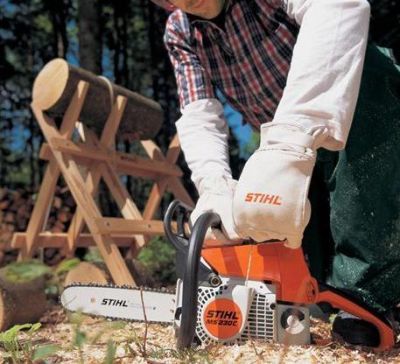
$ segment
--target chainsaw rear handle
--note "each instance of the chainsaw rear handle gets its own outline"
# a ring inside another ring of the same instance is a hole
[[[186,255],[188,250],[189,243],[188,242],[188,237],[185,233],[185,223],[189,221],[189,216],[193,209],[193,208],[189,206],[178,200],[174,200],[168,207],[163,221],[164,228],[166,235],[167,239],[171,242],[177,251],[180,251]],[[174,217],[176,217],[177,229],[176,234],[173,230],[172,224]]]
[[[197,320],[198,288],[198,277],[199,265],[203,243],[205,239],[206,233],[209,227],[216,227],[220,226],[221,222],[219,215],[212,213],[203,213],[196,221],[193,227],[188,246],[188,251],[186,263],[184,269],[182,296],[182,307],[180,325],[177,340],[177,347],[179,350],[190,347],[194,338]]]
[[[390,349],[395,345],[395,334],[391,322],[384,316],[373,310],[360,301],[355,297],[347,295],[345,292],[327,285],[319,283],[319,291],[315,298],[315,303],[327,302],[328,303],[335,308],[342,310],[359,318],[369,322],[375,326],[379,333],[380,342],[378,346],[372,346],[373,349],[378,352]]]

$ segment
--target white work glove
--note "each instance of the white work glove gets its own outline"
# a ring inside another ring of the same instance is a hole
[[[209,229],[206,235],[206,240],[218,240],[217,244],[229,244],[229,243],[239,239],[234,227],[232,209],[233,196],[237,182],[231,178],[226,176],[217,176],[204,179],[200,185],[200,196],[195,208],[192,213],[190,218],[192,225],[193,225],[199,216],[206,212],[215,212],[221,217],[222,232],[216,228]],[[211,245],[209,241],[207,245]]]
[[[214,212],[220,215],[223,233],[217,229],[208,230],[206,239],[216,239],[221,243],[229,239],[238,239],[233,227],[232,208],[232,200],[236,182],[232,179],[230,167],[227,141],[229,133],[228,127],[224,117],[222,104],[216,99],[201,99],[186,105],[182,111],[182,117],[177,121],[176,126],[181,146],[187,163],[192,173],[191,177],[199,193],[199,199],[194,210],[191,215],[191,223],[194,224],[198,217],[205,212]]]
[[[248,160],[243,170],[235,191],[233,203],[235,228],[241,238],[251,238],[258,242],[274,239],[286,240],[285,245],[291,248],[300,248],[304,230],[309,221],[311,210],[308,194],[312,172],[315,164],[317,143],[321,141],[327,133],[327,129],[318,129],[313,135],[307,134],[297,127],[283,124],[262,124],[261,129],[260,147]]]

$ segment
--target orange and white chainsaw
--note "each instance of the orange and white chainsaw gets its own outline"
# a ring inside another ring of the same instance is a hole
[[[61,296],[62,305],[68,310],[118,319],[171,323],[175,326],[178,348],[186,348],[195,343],[239,343],[251,339],[290,344],[310,344],[310,323],[309,306],[313,304],[325,303],[372,323],[378,330],[380,338],[377,350],[390,349],[394,344],[394,331],[389,321],[361,303],[339,291],[317,281],[311,276],[303,255],[302,249],[290,249],[285,247],[282,242],[269,242],[258,244],[248,241],[232,246],[203,247],[207,228],[220,226],[219,216],[213,213],[206,213],[198,218],[189,236],[185,232],[185,225],[189,219],[190,208],[175,200],[168,209],[164,221],[164,226],[167,238],[177,250],[177,270],[178,280],[175,292],[123,286],[82,284],[73,284],[66,287]],[[173,231],[172,220],[177,220],[177,233]]]

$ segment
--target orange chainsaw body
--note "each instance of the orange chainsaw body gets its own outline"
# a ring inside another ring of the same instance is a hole
[[[203,248],[201,253],[206,262],[222,276],[233,277],[270,282],[276,286],[277,292],[277,300],[301,305],[314,304],[324,302],[331,304],[335,308],[340,309],[372,323],[380,331],[380,345],[375,349],[379,351],[390,349],[394,344],[394,335],[393,330],[387,323],[361,304],[355,303],[352,299],[331,287],[321,290],[318,282],[311,276],[301,248],[295,249],[286,248],[282,242],[267,243]]]

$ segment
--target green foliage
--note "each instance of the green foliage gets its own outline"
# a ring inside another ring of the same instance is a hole
[[[31,172],[30,168],[27,164],[23,164],[18,169],[11,167],[10,166],[10,170],[13,172],[9,175],[8,179],[8,183],[9,185],[20,186],[29,186],[30,178],[31,178],[30,173]],[[19,165],[13,161],[19,156],[13,153],[7,160],[10,164],[15,165]]]
[[[40,329],[41,325],[39,322],[34,324],[15,325],[6,331],[1,333],[0,334],[0,343],[6,351],[6,357],[10,359],[14,363],[32,363],[36,360],[42,360],[55,354],[60,348],[56,345],[34,345],[33,343],[32,336]],[[19,340],[19,334],[25,330],[29,340]]]
[[[22,325],[16,325],[4,332],[0,333],[0,342],[4,348],[11,359],[13,363],[18,363],[20,359],[22,359],[24,353],[24,349],[29,352],[29,348],[25,346],[23,347],[18,340],[18,336],[21,331],[25,329],[29,329],[35,331],[39,328],[37,325],[34,326],[30,324],[26,324]]]
[[[114,362],[115,357],[116,353],[116,346],[112,340],[109,340],[107,343],[107,348],[106,355],[104,359],[103,364],[113,364]]]
[[[9,187],[26,186],[30,187],[35,185],[39,179],[38,149],[41,138],[38,126],[33,120],[29,105],[31,101],[31,91],[34,76],[45,60],[53,58],[56,54],[53,40],[54,30],[45,2],[41,0],[34,0],[27,2],[16,0],[3,0],[0,5],[0,95],[0,156],[0,180]]]
[[[76,267],[80,262],[81,261],[77,258],[73,258],[69,259],[65,259],[58,264],[54,272],[57,275],[61,275],[67,273],[72,269]]]
[[[33,361],[42,360],[43,360],[55,354],[60,350],[60,346],[52,344],[48,344],[50,345],[43,345],[36,348],[34,353],[33,356]]]
[[[87,339],[87,334],[79,329],[78,328],[75,332],[74,338],[73,341],[73,345],[77,347],[81,350]]]
[[[245,154],[249,155],[253,154],[255,150],[259,147],[260,141],[260,133],[256,132],[253,132],[249,141],[245,146],[244,150]]]
[[[78,350],[80,363],[84,364],[83,351],[83,347],[87,340],[87,335],[83,330],[82,332],[81,326],[83,321],[83,317],[81,313],[79,311],[68,316],[71,323],[75,324],[74,333],[72,344],[73,348]]]
[[[50,277],[46,282],[46,287],[45,291],[48,297],[53,297],[58,299],[59,294],[63,289],[65,275],[72,269],[77,266],[81,261],[77,258],[73,258],[69,259],[65,259],[58,264],[55,268],[51,269],[51,273]]]
[[[15,262],[11,263],[5,267],[5,274],[8,280],[17,283],[28,282],[34,279],[49,273],[52,271],[47,265],[35,260],[31,261],[23,262]]]
[[[0,333],[0,341],[6,349],[11,351],[18,348],[18,335],[22,330],[26,329],[30,329],[34,331],[41,326],[40,325],[39,323],[39,327],[36,325],[26,324],[22,324],[24,325],[15,325],[6,331]]]
[[[120,330],[126,327],[127,323],[126,321],[120,321],[116,320],[118,321],[112,321],[107,323],[107,329],[112,330],[110,331],[116,330]]]
[[[154,237],[140,252],[138,256],[138,260],[141,261],[150,272],[153,278],[158,281],[163,282],[163,284],[175,284],[176,278],[175,255],[176,251],[163,237]]]
[[[63,288],[65,274],[78,265],[80,261],[77,257],[70,259],[66,259],[61,262],[54,268],[52,268],[36,260],[21,262],[13,262],[2,268],[4,271],[6,277],[10,282],[19,283],[29,282],[46,274],[46,283],[45,292],[50,299],[52,297],[57,298]]]
[[[96,247],[93,247],[89,248],[83,259],[85,261],[92,263],[97,263],[104,262],[104,260],[98,248]]]

